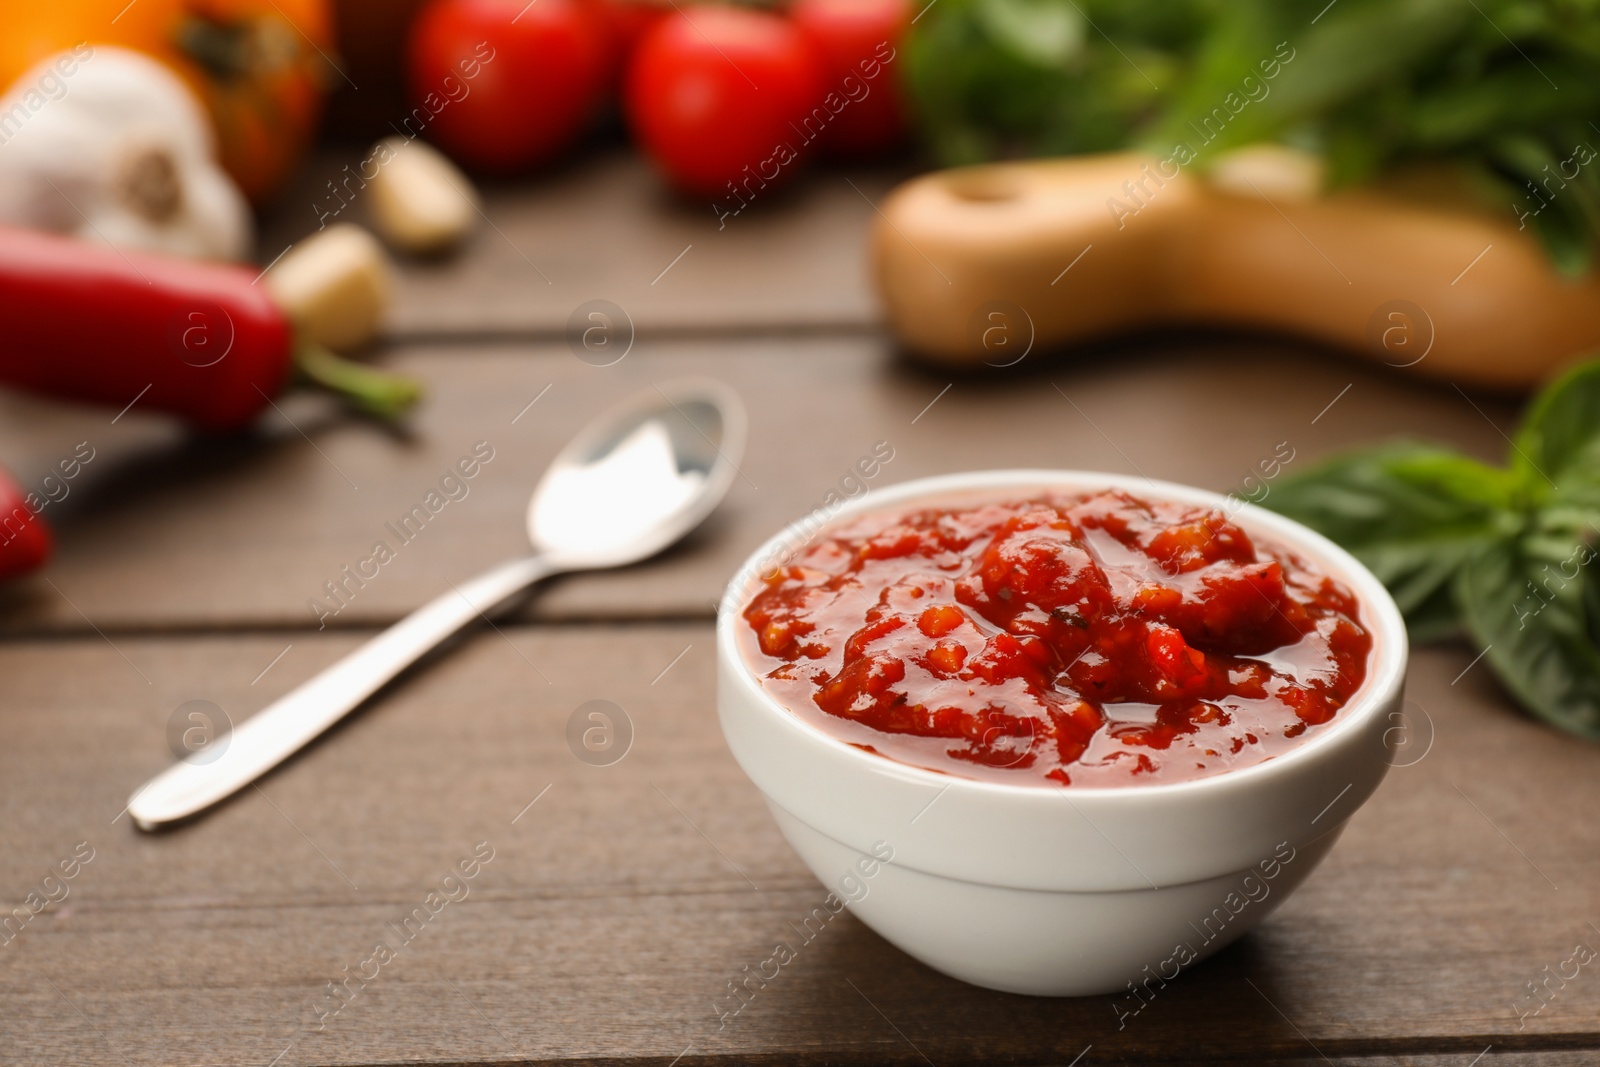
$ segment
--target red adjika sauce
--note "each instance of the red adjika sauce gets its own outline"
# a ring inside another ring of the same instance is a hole
[[[1287,750],[1331,719],[1362,684],[1372,643],[1351,592],[1284,550],[1256,542],[1220,512],[1112,491],[1086,495],[1060,494],[868,515],[829,529],[788,565],[770,574],[743,612],[745,654],[765,689],[799,717],[850,743],[904,763],[954,775],[1024,784],[1102,787],[1184,781],[1259,763]]]

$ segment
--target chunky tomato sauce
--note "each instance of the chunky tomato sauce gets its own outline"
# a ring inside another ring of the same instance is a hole
[[[911,765],[972,778],[1055,785],[1114,786],[1194,779],[1268,760],[1332,718],[1363,682],[1371,643],[1351,592],[1281,549],[1258,544],[1219,511],[1107,492],[1089,495],[1052,495],[869,515],[828,530],[791,563],[769,575],[743,613],[745,654],[768,691],[794,713],[857,746]]]

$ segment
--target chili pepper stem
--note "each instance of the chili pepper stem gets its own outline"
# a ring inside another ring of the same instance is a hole
[[[314,342],[302,340],[295,346],[294,365],[302,378],[322,388],[337,394],[358,410],[385,420],[393,420],[406,412],[422,396],[422,385],[414,379],[382,371],[342,358],[323,346]]]

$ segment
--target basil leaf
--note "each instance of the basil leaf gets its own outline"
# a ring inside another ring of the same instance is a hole
[[[1593,173],[1583,171],[1581,160],[1593,161],[1594,151],[1583,143],[1593,136],[1582,130],[1568,138],[1570,143],[1556,143],[1553,138],[1522,134],[1503,137],[1489,147],[1492,165],[1509,179],[1513,190],[1512,205],[1523,225],[1532,224],[1533,232],[1541,240],[1558,271],[1575,278],[1587,272],[1593,261],[1596,229],[1600,222],[1600,197]],[[1576,165],[1569,178],[1565,173],[1567,167]],[[1549,182],[1557,183],[1552,192]]]
[[[1429,445],[1404,442],[1339,457],[1314,470],[1274,485],[1263,503],[1324,533],[1361,559],[1389,588],[1403,612],[1414,642],[1448,634],[1460,622],[1483,649],[1491,669],[1527,710],[1562,729],[1600,741],[1600,442],[1600,361],[1571,369],[1536,398],[1514,440],[1509,468],[1501,470]]]
[[[1207,0],[941,0],[922,11],[908,36],[900,71],[918,127],[938,161],[949,166],[1013,155],[1054,155],[1125,148],[1183,78],[1199,37],[1212,16]]]
[[[1449,592],[1452,576],[1487,547],[1520,524],[1511,507],[1515,485],[1511,474],[1434,446],[1403,442],[1340,457],[1273,487],[1263,504],[1320,532],[1349,550],[1389,588],[1417,641],[1450,632],[1454,616]]]
[[[1533,402],[1514,440],[1510,463],[1528,492],[1538,501],[1551,495],[1584,501],[1600,477],[1593,462],[1600,457],[1600,361],[1590,361],[1571,369],[1542,391]],[[1561,490],[1571,474],[1571,485]]]
[[[1600,648],[1600,577],[1591,558],[1590,565],[1584,567],[1581,589],[1581,600],[1586,636],[1590,644]]]
[[[1596,642],[1600,573],[1593,548],[1579,542],[1565,559],[1552,561],[1542,552],[1529,552],[1526,539],[1507,539],[1487,549],[1456,576],[1455,595],[1467,629],[1485,649],[1485,657],[1501,681],[1526,708],[1549,723],[1583,736],[1600,739],[1600,646]]]
[[[1085,29],[1083,15],[1075,8],[1063,6],[1055,0],[981,0],[976,11],[991,40],[1018,58],[1044,68],[1065,68],[1070,60],[1082,49]]]
[[[1460,635],[1462,628],[1451,582],[1447,580],[1439,585],[1423,602],[1405,615],[1409,639],[1416,644],[1440,641]]]
[[[1321,4],[1308,0],[1299,4],[1249,3],[1228,6],[1208,36],[1195,79],[1166,115],[1155,144],[1186,140],[1198,150],[1215,151],[1274,137],[1288,126],[1317,116],[1403,77],[1454,37],[1473,15],[1470,8],[1449,0],[1364,0],[1342,3],[1325,12],[1312,32],[1305,29]],[[1246,104],[1237,103],[1250,86],[1260,84],[1259,63],[1285,55],[1277,50],[1280,43],[1290,48],[1277,80],[1264,86],[1264,94]],[[1198,144],[1191,123],[1200,123],[1226,103],[1227,122],[1205,129]]]

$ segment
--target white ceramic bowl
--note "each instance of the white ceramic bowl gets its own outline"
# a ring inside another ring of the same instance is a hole
[[[754,552],[729,585],[718,616],[718,715],[733,756],[764,795],[786,839],[830,891],[829,910],[845,902],[860,919],[893,944],[937,970],[980,986],[1041,996],[1127,993],[1129,1012],[1185,968],[1236,939],[1267,916],[1327,854],[1347,818],[1372,794],[1390,764],[1383,737],[1401,708],[1408,642],[1402,618],[1383,586],[1349,554],[1296,522],[1247,504],[1232,516],[1246,531],[1288,548],[1353,591],[1374,644],[1365,680],[1332,722],[1286,753],[1260,764],[1193,781],[1117,788],[1052,788],[980,781],[935,773],[859,750],[802,721],[764,691],[735,638],[760,572],[818,528],[816,522],[980,492],[1123,489],[1135,495],[1223,508],[1226,498],[1203,490],[1111,474],[1042,470],[968,472],[914,481],[866,493],[828,516],[806,516]]]

